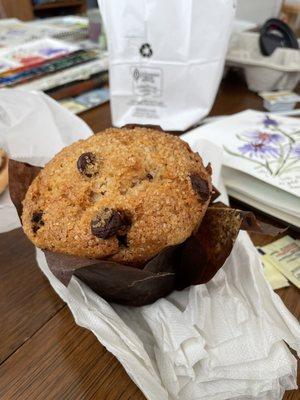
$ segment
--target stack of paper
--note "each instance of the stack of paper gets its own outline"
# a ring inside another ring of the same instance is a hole
[[[295,118],[282,117],[255,111],[248,110],[195,129],[192,133],[200,137],[205,138],[220,146],[224,150],[223,169],[223,176],[229,195],[238,199],[258,209],[300,228],[300,121]]]
[[[89,22],[87,17],[68,15],[70,16],[53,17],[34,20],[35,21],[25,22],[21,21],[15,18],[5,19],[0,19],[0,48],[9,48],[21,44],[28,43],[31,41],[48,37],[72,40],[79,39],[85,39],[88,35],[88,28]]]
[[[65,16],[61,16],[45,18],[36,20],[30,23],[33,26],[35,26],[39,29],[44,29],[45,32],[49,31],[48,36],[49,36],[66,40],[77,40],[87,38],[88,36],[89,21],[87,17],[75,15],[69,15]]]
[[[37,40],[24,44],[5,49],[0,50],[0,76],[1,78],[10,76],[15,74],[43,64],[51,60],[71,54],[79,50],[79,46],[54,39],[47,38],[43,39]]]
[[[10,48],[10,47],[25,43],[29,43],[31,41],[47,37],[51,37],[55,36],[60,35],[66,31],[63,27],[59,27],[54,25],[46,25],[45,23],[33,22],[24,22],[14,18],[8,19],[0,19],[0,48]]]
[[[108,59],[106,53],[100,58],[78,65],[68,68],[58,72],[53,73],[31,81],[20,84],[17,87],[21,89],[29,91],[34,90],[46,91],[62,85],[77,81],[89,79],[93,75],[102,73],[108,70]]]
[[[55,39],[45,38],[9,48],[0,50],[0,87],[12,86],[29,90],[48,90],[71,82],[89,78],[92,75],[106,71],[108,67],[107,55],[100,53],[99,49],[80,42],[75,44]]]

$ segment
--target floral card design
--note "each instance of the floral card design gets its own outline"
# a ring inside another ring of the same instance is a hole
[[[229,167],[249,174],[281,189],[283,189],[297,196],[300,196],[300,119],[268,114],[256,111],[248,110],[200,128],[202,136],[222,146],[224,153],[224,164]]]
[[[245,159],[252,163],[256,164],[257,171],[263,170],[271,176],[281,176],[290,172],[296,171],[300,171],[300,120],[298,128],[290,133],[279,120],[266,115],[262,120],[262,126],[252,130],[246,130],[236,134],[236,138],[242,143],[238,148],[238,152],[231,150],[224,145],[224,150],[231,155]]]

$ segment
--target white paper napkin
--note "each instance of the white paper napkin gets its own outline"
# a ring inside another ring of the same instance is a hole
[[[264,277],[258,255],[246,233],[242,231],[235,245],[234,250],[222,269],[209,284],[195,286],[180,292],[175,292],[151,305],[138,308],[109,304],[76,278],[72,279],[67,289],[49,271],[43,253],[38,249],[37,254],[38,264],[62,299],[67,302],[74,316],[76,323],[92,331],[103,345],[119,359],[129,375],[140,388],[148,399],[180,399],[184,400],[209,399],[281,399],[284,391],[296,388],[296,362],[283,340],[300,353],[300,331],[298,322],[287,310],[281,300],[272,290]]]
[[[248,399],[270,400],[281,399],[285,389],[296,389],[296,361],[288,349],[286,343],[300,353],[300,329],[298,321],[289,313],[280,299],[265,280],[256,250],[245,232],[241,232],[230,256],[224,266],[208,284],[191,287],[180,292],[175,292],[151,305],[137,308],[109,304],[74,276],[67,288],[49,271],[43,253],[37,249],[37,262],[56,292],[68,305],[75,319],[76,323],[92,331],[101,343],[118,358],[129,375],[149,400],[203,400]],[[15,153],[31,162],[38,156],[48,159],[59,148],[77,138],[88,136],[91,132],[80,120],[43,95],[32,94],[32,101],[21,106],[22,94],[15,91],[13,104],[8,104],[8,111],[1,91],[0,96],[1,113],[11,118],[4,123],[0,116],[0,122],[6,129],[6,138],[18,137],[17,132],[26,132],[31,141],[29,153],[10,141],[9,149],[15,149]],[[198,134],[187,134],[183,138],[208,161],[212,162],[215,185],[223,191],[223,201],[226,197],[220,176],[221,162],[221,150],[212,143],[198,139]],[[39,109],[38,121],[30,114]],[[45,139],[39,137],[46,132]],[[46,121],[44,131],[42,121]],[[39,154],[34,153],[39,146]],[[11,125],[13,134],[9,134]],[[20,110],[19,114],[12,110]]]

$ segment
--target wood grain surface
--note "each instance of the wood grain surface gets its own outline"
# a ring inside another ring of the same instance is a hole
[[[106,350],[88,330],[78,327],[75,323],[68,309],[65,307],[47,322],[17,351],[4,363],[0,367],[1,384],[0,391],[0,398],[15,399],[32,399],[36,400],[53,399],[105,399],[114,400],[118,398],[127,399],[133,398],[140,399],[144,398],[136,386],[131,383],[116,359]]]
[[[38,330],[62,308],[64,304],[54,292],[47,280],[39,271],[35,261],[34,252],[34,248],[22,231],[21,229],[0,235],[0,294],[1,337],[0,344],[0,363],[4,361],[20,347],[29,338]]]
[[[76,325],[71,314],[66,306],[54,292],[36,265],[33,247],[25,237],[21,230],[16,230],[9,233],[0,235],[0,307],[1,329],[0,352],[0,400],[82,400],[125,400],[129,399],[140,400],[146,399],[127,375],[119,363],[96,339],[92,333]],[[229,114],[249,108],[262,109],[262,100],[256,95],[248,91],[246,87],[237,75],[231,73],[222,84],[211,115]],[[111,125],[109,104],[105,104],[81,115],[95,133]],[[290,311],[299,319],[300,315],[300,301],[299,290],[292,286],[276,291]],[[300,400],[300,390],[285,393],[284,400]],[[257,244],[263,239],[257,236],[252,238]],[[299,233],[291,232],[294,237],[300,238]],[[267,218],[259,216],[263,221]]]

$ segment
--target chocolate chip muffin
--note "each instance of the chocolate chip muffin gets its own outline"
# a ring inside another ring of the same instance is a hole
[[[146,128],[122,129],[111,128],[65,148],[50,161],[34,180],[29,189],[24,200],[22,220],[25,233],[34,244],[40,248],[77,256],[110,260],[130,265],[138,265],[144,263],[166,247],[182,243],[197,229],[208,206],[212,190],[210,165],[205,168],[199,155],[192,152],[189,146],[179,138],[168,134]]]

